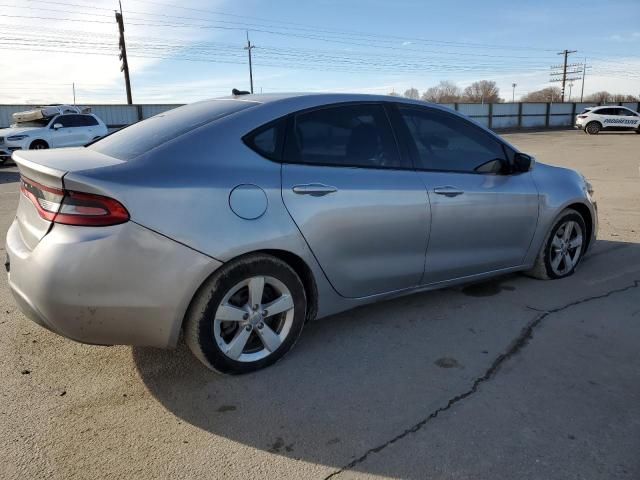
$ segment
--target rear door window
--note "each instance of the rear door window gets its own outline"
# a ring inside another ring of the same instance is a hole
[[[257,102],[221,99],[199,102],[171,110],[134,124],[116,132],[90,145],[89,148],[112,157],[124,160],[131,160],[165,143],[208,123],[224,117],[250,108],[260,104]]]
[[[283,118],[259,128],[245,136],[243,139],[246,145],[257,153],[271,160],[278,161],[282,161],[282,150],[287,119]]]
[[[404,162],[398,151],[393,132],[383,106],[379,104],[352,104],[348,105],[332,106],[296,114],[287,135],[287,145],[285,151],[285,161],[292,163],[319,165],[372,168],[410,168]]]

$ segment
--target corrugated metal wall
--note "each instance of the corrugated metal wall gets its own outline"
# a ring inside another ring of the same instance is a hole
[[[520,128],[569,127],[573,125],[575,115],[581,112],[585,107],[596,105],[592,103],[512,103],[478,104],[454,103],[442,105],[467,115],[486,127],[497,129]],[[101,118],[112,129],[119,128],[158,114],[179,106],[178,104],[143,104],[139,105],[86,105],[92,107],[93,112]],[[0,105],[0,129],[10,126],[12,113],[27,110],[35,106],[29,105]],[[622,105],[640,112],[640,102],[610,103],[612,105]]]

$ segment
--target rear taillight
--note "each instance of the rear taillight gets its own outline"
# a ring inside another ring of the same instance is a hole
[[[578,115],[577,119],[578,118],[582,119],[587,118],[587,115]]]
[[[50,221],[61,224],[83,226],[106,226],[120,224],[128,221],[130,217],[125,207],[117,201],[111,198],[99,195],[65,190],[45,186],[22,176],[21,181],[21,192],[33,203],[41,217]]]

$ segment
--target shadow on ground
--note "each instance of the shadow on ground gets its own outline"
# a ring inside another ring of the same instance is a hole
[[[295,349],[277,365],[258,373],[237,377],[219,376],[205,369],[182,344],[176,352],[134,347],[133,357],[143,381],[157,400],[176,416],[211,433],[262,450],[338,469],[370,449],[382,445],[427,417],[454,397],[466,391],[512,343],[526,325],[539,313],[535,309],[557,307],[570,300],[582,299],[597,288],[605,292],[608,281],[629,258],[640,259],[640,244],[599,241],[575,277],[551,283],[514,275],[464,287],[418,294],[361,308],[309,324]]]
[[[15,171],[11,171],[5,168],[0,167],[0,184],[4,184],[15,183],[20,180],[20,176],[19,172]]]

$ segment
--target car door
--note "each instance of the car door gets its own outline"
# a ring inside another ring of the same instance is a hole
[[[359,103],[328,106],[294,114],[289,120],[282,169],[282,195],[285,205],[332,285],[344,297],[362,297],[417,286],[423,274],[426,247],[429,230],[429,208],[426,193],[419,177],[411,167],[410,160],[400,152],[383,105],[374,103]]]
[[[102,133],[98,122],[94,116],[90,115],[80,115],[80,122],[83,128],[80,131],[82,136],[80,145],[85,145],[96,138],[102,136]]]
[[[51,146],[56,148],[82,145],[87,142],[83,142],[84,134],[81,115],[71,114],[66,114],[64,115],[60,115],[52,122],[50,127],[51,131]],[[59,128],[54,127],[59,126]]]
[[[635,112],[623,107],[619,107],[619,113],[620,117],[623,121],[622,127],[630,129],[636,129],[640,124],[640,116]]]
[[[456,114],[433,108],[399,105],[397,111],[406,137],[421,179],[428,192],[431,210],[431,228],[423,283],[434,283],[522,265],[536,229],[538,213],[538,192],[530,172],[510,174],[503,167],[509,163],[508,153],[501,142],[489,132]]]

